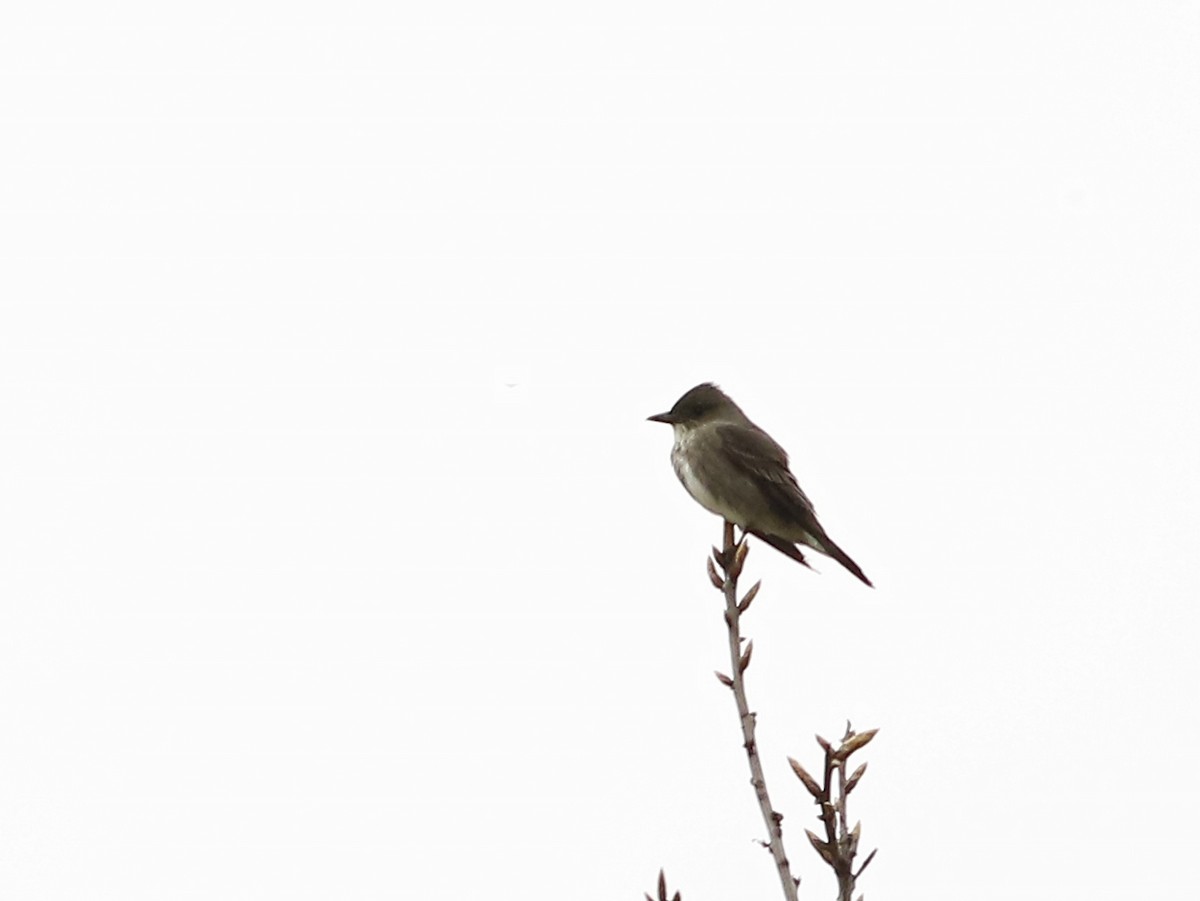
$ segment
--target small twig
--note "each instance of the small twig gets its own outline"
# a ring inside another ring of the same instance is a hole
[[[744,673],[750,662],[752,644],[743,651],[740,630],[740,617],[757,593],[759,585],[755,585],[739,603],[737,595],[737,583],[748,549],[744,534],[741,542],[734,543],[734,524],[726,522],[724,528],[724,546],[722,551],[714,551],[714,558],[724,574],[722,589],[726,604],[725,619],[727,624],[732,677],[717,673],[719,679],[733,690],[751,774],[751,780],[770,839],[766,844],[776,864],[787,901],[798,901],[797,889],[798,881],[792,876],[789,863],[783,846],[781,824],[783,815],[774,810],[769,797],[755,736],[755,714],[750,711],[745,692]],[[710,560],[710,576],[714,575]]]
[[[818,816],[825,828],[825,841],[811,831],[806,830],[810,842],[825,862],[834,870],[838,883],[838,901],[852,901],[857,879],[873,859],[877,851],[872,851],[858,869],[854,870],[854,861],[857,854],[861,830],[861,823],[850,829],[847,811],[847,799],[866,771],[866,764],[860,765],[847,779],[846,766],[851,755],[871,741],[878,730],[856,733],[848,723],[841,745],[837,749],[819,735],[816,740],[824,752],[823,782],[817,783],[795,759],[789,759],[793,769],[820,809]]]
[[[681,901],[681,895],[678,890],[669,899],[664,870],[660,870],[657,886],[657,898],[653,898],[650,894],[645,893],[646,901]]]

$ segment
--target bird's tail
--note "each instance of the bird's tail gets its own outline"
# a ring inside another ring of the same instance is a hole
[[[850,557],[828,538],[823,541],[824,549],[829,556],[840,564],[856,577],[869,587],[874,586],[861,569]]]
[[[858,565],[843,551],[826,536],[823,536],[817,549],[833,559],[866,585],[873,588],[873,585]],[[747,530],[753,535],[792,559],[811,569],[812,568],[795,542],[790,541],[784,538],[757,530]]]

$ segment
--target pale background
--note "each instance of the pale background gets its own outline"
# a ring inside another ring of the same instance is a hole
[[[832,898],[832,878],[801,837],[815,813],[783,759],[819,760],[811,734],[880,726],[853,809],[878,856],[860,886],[872,899],[1124,899],[1190,895],[1197,881],[1198,596],[1200,249],[1200,5],[1195,2],[638,3],[26,4],[6,10],[0,33],[0,892],[5,899],[640,899],[662,865],[686,901],[778,897],[728,695],[711,673],[725,666],[720,601],[702,567],[720,524],[688,499],[668,467],[669,429],[643,421],[698,381],[715,379],[784,444],[829,530],[877,583],[871,592],[826,560],[813,575],[761,545],[750,552],[747,580],[766,579],[745,627],[757,644],[749,691],[804,898]]]

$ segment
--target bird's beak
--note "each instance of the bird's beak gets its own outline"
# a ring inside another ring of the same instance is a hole
[[[678,420],[669,412],[654,415],[647,417],[648,421],[670,424],[675,424]]]

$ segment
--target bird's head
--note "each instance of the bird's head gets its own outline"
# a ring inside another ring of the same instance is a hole
[[[687,428],[693,428],[710,422],[721,421],[746,422],[745,414],[722,390],[712,383],[703,383],[687,391],[668,412],[647,417],[649,421],[660,422]]]

